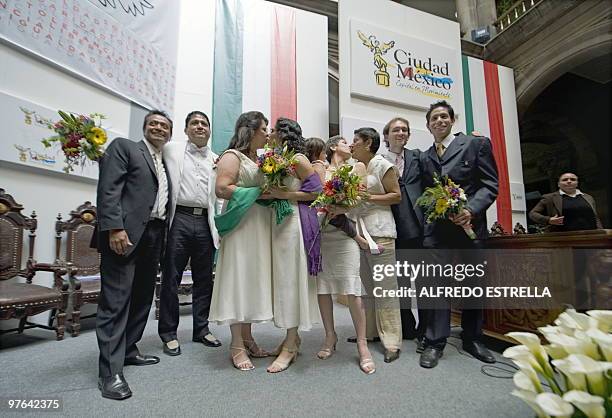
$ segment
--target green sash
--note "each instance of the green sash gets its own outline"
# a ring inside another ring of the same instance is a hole
[[[256,202],[261,205],[271,207],[275,210],[277,224],[280,224],[285,217],[293,212],[291,205],[287,200],[257,200],[261,193],[260,187],[237,187],[234,191],[231,198],[228,203],[225,212],[214,217],[218,232],[221,237],[232,231],[240,222],[252,205]]]

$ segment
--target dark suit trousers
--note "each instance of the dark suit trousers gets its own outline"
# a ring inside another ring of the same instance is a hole
[[[139,353],[136,344],[142,337],[151,307],[155,284],[164,237],[165,223],[159,219],[148,223],[141,238],[133,252],[127,257],[120,256],[110,251],[103,251],[101,255],[101,293],[99,299],[96,322],[96,332],[100,352],[99,363],[99,376],[108,377],[122,372],[125,357],[134,357]]]
[[[418,314],[419,318],[418,325],[411,309],[409,306],[402,306],[401,311],[402,331],[403,339],[407,339],[420,338],[424,337],[426,329],[428,310],[418,308]],[[422,248],[422,238],[416,238],[412,239],[396,239],[396,252],[401,254],[401,250],[419,249]],[[410,281],[403,277],[401,278],[398,277],[398,286],[410,286]],[[405,260],[409,262],[412,260]]]
[[[179,322],[179,307],[178,288],[187,263],[191,258],[191,268],[193,284],[192,293],[193,339],[200,337],[208,333],[208,319],[211,301],[213,285],[213,271],[214,245],[208,221],[206,209],[202,215],[192,215],[177,211],[174,218],[169,234],[164,262],[161,286],[158,332],[161,338],[165,342],[177,339],[177,330]]]
[[[453,263],[458,255],[456,249],[461,251],[462,263],[472,263],[473,259],[477,259],[479,240],[470,240],[461,229],[455,229],[438,235],[448,239],[437,243],[429,255],[431,263],[440,264],[446,264]],[[451,315],[450,302],[442,300],[442,305],[428,311],[425,337],[427,346],[432,346],[443,349],[450,334]],[[482,309],[463,309],[461,315],[462,338],[466,342],[477,340],[482,336],[483,314]],[[428,247],[426,238],[424,246]],[[468,252],[474,256],[467,256]]]

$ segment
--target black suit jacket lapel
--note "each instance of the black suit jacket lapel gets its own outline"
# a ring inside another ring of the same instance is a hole
[[[138,144],[143,156],[154,176],[157,181],[157,171],[156,171],[154,162],[148,148],[143,139]]]
[[[442,156],[441,160],[442,164],[445,164],[451,160],[462,150],[464,146],[466,141],[466,137],[462,135],[458,135],[460,136],[455,137],[451,143]]]

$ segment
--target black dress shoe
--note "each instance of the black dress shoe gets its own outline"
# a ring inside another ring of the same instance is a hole
[[[386,363],[390,363],[398,359],[400,355],[400,350],[398,349],[395,351],[386,350],[384,356],[384,362]]]
[[[420,357],[420,366],[426,368],[433,368],[437,366],[439,360],[443,354],[443,350],[430,346],[425,348]]]
[[[98,387],[101,392],[102,397],[117,400],[121,400],[126,399],[132,396],[132,393],[129,387],[122,374],[117,374],[110,377],[100,377],[98,381]]]
[[[380,338],[378,337],[375,337],[371,338],[367,338],[367,342],[370,343],[376,342],[380,342]],[[357,336],[347,337],[347,342],[352,343],[356,343],[357,341]]]
[[[423,352],[425,348],[425,342],[424,337],[417,337],[415,341],[417,346],[416,349],[416,353],[423,353]]]
[[[124,363],[125,366],[130,365],[142,366],[149,365],[153,365],[159,363],[160,359],[158,357],[150,355],[144,355],[140,354],[134,357],[125,358]]]
[[[193,339],[194,342],[200,342],[206,346],[211,347],[220,347],[222,344],[219,340],[210,333],[209,333],[202,336]]]
[[[481,342],[475,341],[465,342],[464,340],[463,345],[463,349],[474,357],[483,362],[492,364],[496,362],[495,358],[487,348]]]
[[[181,354],[181,349],[179,344],[177,340],[174,340],[163,343],[163,352],[168,355],[173,356],[177,356]]]

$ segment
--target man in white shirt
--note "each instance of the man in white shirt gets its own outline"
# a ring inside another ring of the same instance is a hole
[[[193,341],[198,342],[210,347],[218,347],[222,344],[210,332],[208,325],[208,318],[212,293],[214,252],[218,245],[219,240],[214,221],[216,198],[214,191],[215,182],[214,163],[217,158],[208,145],[211,130],[209,120],[206,114],[200,111],[193,111],[186,116],[185,133],[188,138],[187,142],[175,141],[166,145],[163,153],[172,186],[169,209],[169,231],[162,273],[158,332],[162,340],[164,353],[174,356],[181,354],[177,333],[179,321],[179,311],[178,288],[188,262],[190,262],[193,285],[192,289]]]

